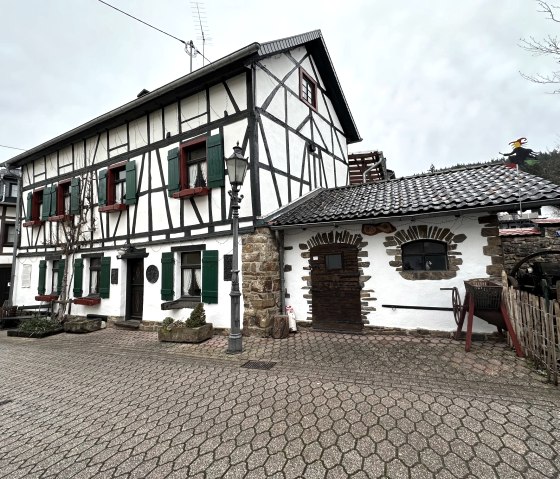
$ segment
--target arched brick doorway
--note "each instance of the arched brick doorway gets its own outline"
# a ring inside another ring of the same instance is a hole
[[[356,332],[363,330],[363,322],[361,317],[360,280],[360,274],[358,266],[358,247],[351,244],[334,243],[318,245],[310,249],[312,307],[312,324],[314,329],[329,331]]]

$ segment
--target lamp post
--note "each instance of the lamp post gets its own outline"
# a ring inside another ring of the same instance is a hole
[[[233,245],[232,264],[232,279],[230,296],[231,298],[231,325],[227,353],[234,354],[242,352],[242,338],[240,324],[240,300],[238,258],[238,229],[239,205],[244,195],[239,195],[239,191],[243,183],[248,164],[248,158],[244,158],[242,154],[242,149],[238,143],[233,148],[234,152],[230,157],[226,159],[226,165],[229,179],[232,189],[228,192],[231,198],[232,222]]]

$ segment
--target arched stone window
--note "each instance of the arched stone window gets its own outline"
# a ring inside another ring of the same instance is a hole
[[[449,263],[447,254],[448,246],[446,242],[424,239],[420,240],[412,241],[401,245],[403,271],[447,271]]]

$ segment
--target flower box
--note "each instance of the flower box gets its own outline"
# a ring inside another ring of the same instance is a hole
[[[47,221],[54,222],[61,222],[68,221],[72,219],[72,216],[70,215],[65,214],[61,215],[50,216]]]
[[[34,297],[36,301],[45,302],[51,302],[57,299],[58,299],[58,295],[38,295]]]
[[[108,212],[123,211],[127,209],[128,207],[126,204],[122,203],[116,203],[114,204],[102,206],[99,207],[99,212]]]
[[[39,226],[44,223],[43,222],[42,220],[30,220],[32,221],[27,221],[23,223],[23,227],[30,227]]]
[[[87,306],[93,306],[101,303],[101,298],[97,297],[82,297],[80,298],[75,298],[73,301],[74,304],[77,304]]]
[[[206,187],[197,187],[193,188],[190,188],[181,190],[175,193],[173,193],[173,198],[185,198],[197,196],[203,196],[208,195],[209,191],[210,190]]]

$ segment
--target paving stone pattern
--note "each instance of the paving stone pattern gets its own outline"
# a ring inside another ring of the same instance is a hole
[[[464,344],[445,339],[327,334],[303,331],[284,340],[244,338],[244,353],[226,356],[227,338],[220,335],[201,345],[158,343],[156,333],[107,329],[86,335],[63,334],[39,340],[9,338],[0,331],[0,478],[239,478],[243,477],[314,478],[376,477],[407,478],[557,478],[560,470],[560,389],[550,386],[502,343],[476,342],[471,353],[464,353]],[[252,370],[239,367],[249,360],[275,361],[271,370]]]

